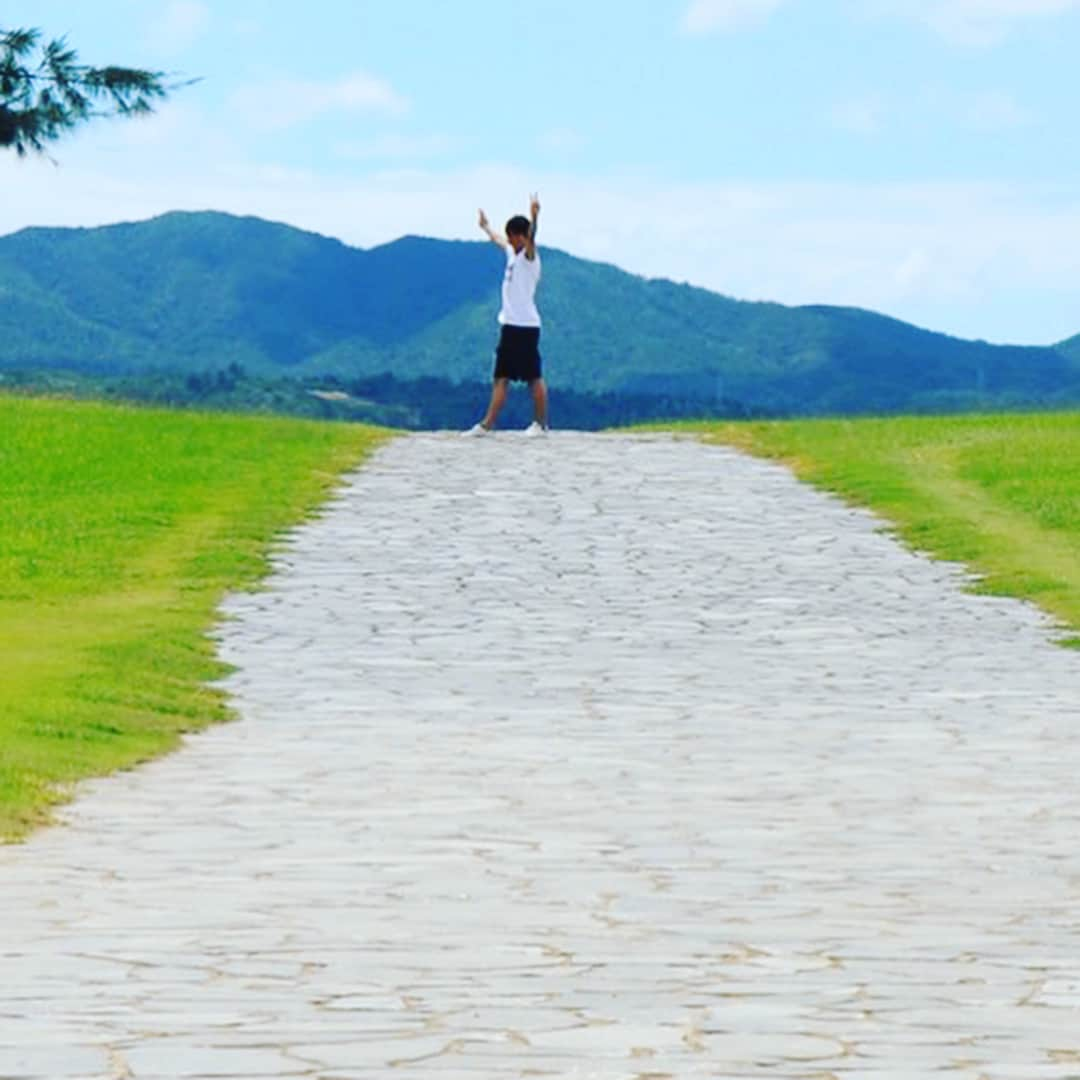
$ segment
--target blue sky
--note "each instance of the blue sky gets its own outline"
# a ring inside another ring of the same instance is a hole
[[[94,0],[8,0],[4,26],[39,26],[50,36],[66,34],[85,62],[146,66],[202,78],[145,121],[96,123],[54,149],[55,162],[0,160],[0,233],[38,224],[88,225],[143,218],[174,208],[212,208],[282,220],[366,247],[409,233],[475,239],[478,205],[498,221],[524,208],[530,190],[542,195],[542,241],[646,275],[691,282],[738,298],[866,306],[937,330],[989,340],[1045,344],[1080,332],[1080,144],[1075,135],[1075,58],[1080,48],[1080,0],[306,0]]]

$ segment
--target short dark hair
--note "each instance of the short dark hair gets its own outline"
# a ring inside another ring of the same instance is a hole
[[[516,215],[508,220],[506,227],[506,233],[509,235],[519,235],[528,236],[531,228],[531,223],[529,219],[522,215]]]

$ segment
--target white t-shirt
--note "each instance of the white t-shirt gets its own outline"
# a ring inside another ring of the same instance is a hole
[[[507,247],[507,265],[502,287],[502,305],[498,318],[499,324],[523,327],[540,327],[541,321],[535,302],[535,292],[541,276],[540,257],[537,251],[533,260],[527,259],[524,248],[516,255],[512,247]]]

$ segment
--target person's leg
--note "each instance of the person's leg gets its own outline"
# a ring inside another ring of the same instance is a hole
[[[532,380],[529,384],[533,402],[535,419],[542,427],[547,428],[548,400],[545,380],[541,377]]]
[[[493,382],[491,397],[487,411],[481,422],[484,428],[489,430],[493,429],[506,400],[508,391],[508,378],[496,378]]]

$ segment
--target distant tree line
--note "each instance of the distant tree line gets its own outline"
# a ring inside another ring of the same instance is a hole
[[[356,420],[412,430],[453,430],[470,426],[486,405],[491,386],[480,382],[455,382],[432,377],[406,380],[387,374],[358,378],[330,375],[319,378],[297,379],[251,373],[238,363],[196,372],[151,371],[120,375],[48,370],[0,371],[0,389],[25,393],[122,400],[182,408],[273,413],[332,420]],[[645,421],[691,418],[747,418],[764,414],[733,400],[638,394],[592,394],[554,388],[551,393],[553,426],[581,430],[595,430]],[[527,391],[522,387],[513,392],[504,414],[503,427],[525,426],[532,417]]]
[[[491,385],[477,381],[453,381],[430,376],[404,380],[393,375],[296,377],[249,371],[238,361],[194,371],[154,369],[118,374],[100,371],[29,368],[0,370],[0,391],[144,403],[180,408],[279,414],[340,421],[357,421],[410,430],[452,430],[470,427],[486,404]],[[915,395],[901,387],[839,386],[815,398],[809,385],[804,398],[765,392],[754,402],[704,393],[692,380],[672,379],[646,393],[609,392],[589,393],[552,386],[551,413],[553,427],[588,431],[645,422],[686,419],[744,419],[823,415],[841,416],[1076,408],[1080,400],[1074,388],[1066,386],[1052,392],[925,390]],[[516,387],[499,424],[504,427],[526,426],[531,419],[530,397],[524,387]]]

